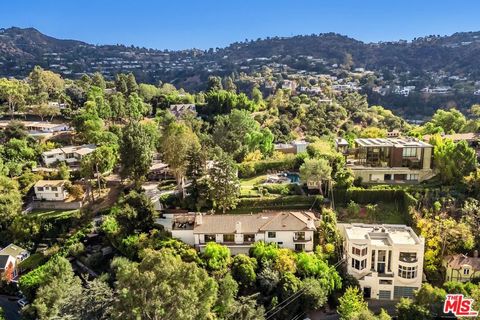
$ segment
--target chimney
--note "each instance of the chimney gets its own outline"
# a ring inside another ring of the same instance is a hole
[[[203,217],[201,213],[200,213],[196,215],[195,220],[196,224],[198,225],[202,225],[203,221]]]
[[[314,219],[309,218],[307,221],[307,228],[310,229],[315,229],[315,224],[313,220]]]
[[[478,250],[474,250],[473,255],[474,258],[478,258]]]
[[[240,221],[237,221],[235,225],[235,231],[237,234],[241,234],[242,232],[242,225]]]

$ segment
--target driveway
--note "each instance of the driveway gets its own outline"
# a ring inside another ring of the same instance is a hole
[[[15,297],[10,297],[11,298],[15,298],[15,300],[9,300],[9,297],[10,296],[0,295],[0,306],[3,310],[5,315],[6,320],[20,320],[19,309],[19,308],[16,302],[19,299]]]

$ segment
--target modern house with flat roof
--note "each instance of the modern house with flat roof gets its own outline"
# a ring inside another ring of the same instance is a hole
[[[182,215],[173,219],[172,236],[194,246],[201,252],[209,242],[215,242],[227,246],[233,254],[246,253],[255,242],[260,241],[277,243],[281,247],[299,251],[314,251],[314,234],[317,229],[317,219],[313,212],[302,211],[273,211],[254,214],[228,214],[210,215],[206,214]]]
[[[369,224],[339,224],[338,227],[344,239],[344,252],[343,257],[347,267],[347,272],[358,280],[365,298],[378,299],[398,299],[402,297],[413,297],[414,290],[419,289],[422,283],[424,248],[424,239],[416,235],[412,228],[404,225]]]
[[[435,175],[432,169],[432,164],[433,146],[425,142],[412,138],[360,138],[354,140],[356,146],[351,149],[346,149],[341,145],[337,143],[337,150],[342,150],[346,158],[347,165],[353,172],[356,178],[361,178],[363,183],[371,184],[378,183],[382,184],[417,183],[430,179]],[[340,138],[336,141],[342,141]]]
[[[95,150],[96,146],[92,144],[76,146],[68,146],[60,148],[50,150],[42,153],[42,159],[46,166],[50,166],[56,163],[61,162],[65,162],[70,165],[79,163],[83,157]]]

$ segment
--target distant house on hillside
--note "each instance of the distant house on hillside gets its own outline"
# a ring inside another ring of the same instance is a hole
[[[189,114],[197,115],[196,106],[195,104],[172,104],[169,109],[172,114],[177,118],[180,118],[185,115],[191,113]]]
[[[288,143],[283,143],[275,144],[274,149],[276,151],[278,151],[287,154],[297,154],[302,152],[306,152],[306,147],[308,146],[308,142],[307,142],[303,140],[297,140],[299,141],[295,141]]]
[[[59,132],[71,130],[68,124],[62,123],[53,123],[42,121],[19,121],[23,124],[30,135],[46,134]],[[0,121],[0,129],[5,129],[9,125],[11,121]]]
[[[252,245],[258,241],[272,242],[277,244],[281,247],[299,251],[314,251],[314,234],[317,229],[317,219],[312,212],[288,211],[277,211],[273,212],[265,212],[254,214],[222,214],[216,215],[198,214],[190,217],[182,215],[179,220],[173,219],[172,236],[194,246],[202,252],[209,241],[219,243],[228,247],[233,254],[247,253]]]
[[[0,278],[7,279],[7,282],[14,281],[16,280],[21,270],[19,264],[27,258],[29,257],[29,253],[24,249],[13,244],[11,244],[6,247],[0,250]]]

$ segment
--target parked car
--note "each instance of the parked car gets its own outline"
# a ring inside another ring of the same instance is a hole
[[[22,308],[26,306],[29,302],[24,298],[23,298],[19,300],[18,299],[17,303],[20,308]]]

